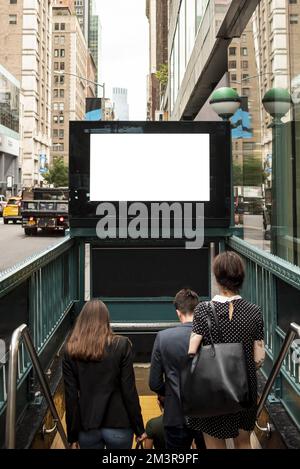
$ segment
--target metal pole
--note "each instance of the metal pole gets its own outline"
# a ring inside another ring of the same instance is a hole
[[[22,336],[23,332],[27,327],[24,323],[19,328],[15,330],[12,336],[9,352],[8,380],[7,393],[6,427],[5,440],[5,447],[8,449],[15,449],[16,433],[16,405],[17,383],[18,356],[19,344],[20,340]]]
[[[23,337],[25,345],[29,354],[34,368],[36,372],[43,392],[49,407],[65,448],[69,447],[68,441],[60,419],[55,406],[48,383],[40,364],[39,359],[33,344],[26,323],[17,328],[13,333],[10,347],[9,356],[8,383],[7,401],[6,422],[5,447],[8,449],[14,449],[16,442],[16,405],[17,383],[18,354],[20,339]]]
[[[24,341],[32,361],[33,366],[37,374],[38,379],[40,383],[42,390],[50,409],[52,415],[55,422],[65,448],[67,449],[69,446],[68,441],[55,405],[53,399],[50,389],[49,384],[40,365],[39,359],[35,349],[28,331],[27,326],[23,331]]]
[[[296,335],[300,336],[300,326],[295,323],[291,323],[288,333],[287,333],[283,344],[278,357],[276,361],[273,366],[272,370],[267,381],[262,394],[259,400],[257,414],[257,419],[258,419],[263,409],[268,396],[273,386],[277,376],[279,373],[284,359]]]

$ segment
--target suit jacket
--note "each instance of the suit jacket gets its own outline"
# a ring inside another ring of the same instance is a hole
[[[180,391],[180,376],[182,368],[187,365],[189,342],[192,329],[192,322],[188,322],[180,325],[176,327],[165,330],[158,333],[154,344],[151,361],[150,379],[149,383],[151,390],[158,394],[165,396],[164,409],[164,426],[174,426],[183,427],[185,423],[182,409]]]
[[[63,362],[63,373],[65,390],[66,410],[66,417],[68,440],[71,443],[78,441],[78,434],[80,430],[86,431],[91,429],[106,428],[132,428],[136,435],[140,435],[144,432],[144,428],[140,405],[135,383],[132,354],[132,347],[128,338],[119,336],[106,350],[100,362],[86,362],[73,360],[66,353]]]

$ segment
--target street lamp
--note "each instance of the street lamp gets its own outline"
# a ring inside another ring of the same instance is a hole
[[[213,92],[209,102],[214,111],[224,120],[227,121],[232,117],[239,108],[241,104],[241,100],[237,92],[232,88],[226,87],[222,87]]]
[[[213,110],[225,121],[229,122],[231,118],[240,107],[241,103],[241,99],[237,92],[233,88],[227,87],[222,87],[213,92],[209,102]],[[231,198],[231,225],[233,228],[235,224],[234,209],[234,198],[233,175],[233,165],[231,145],[231,137],[230,139],[230,145],[231,161],[230,176]]]
[[[65,75],[74,76],[87,82],[90,83],[94,84],[94,85],[102,88],[103,89],[102,98],[105,99],[105,83],[101,84],[97,82],[95,82],[86,78],[73,73],[66,72],[62,70],[60,71],[54,71],[53,73],[57,75]]]
[[[285,253],[281,251],[279,241],[287,224],[286,191],[288,184],[288,169],[287,152],[285,146],[285,141],[283,133],[284,127],[282,119],[290,110],[292,106],[292,99],[290,94],[287,89],[279,88],[271,88],[265,95],[262,101],[264,107],[267,113],[273,117],[273,121],[270,127],[272,128],[272,197],[271,220],[271,253],[286,258]]]
[[[281,122],[281,119],[288,113],[291,108],[292,104],[292,100],[290,95],[287,89],[279,88],[272,88],[271,90],[267,91],[262,101],[264,107],[267,113],[271,115],[274,119],[276,123]]]

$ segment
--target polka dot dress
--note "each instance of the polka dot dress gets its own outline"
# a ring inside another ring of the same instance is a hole
[[[232,320],[230,320],[229,309],[229,302],[222,302],[214,301],[215,307],[219,322],[220,329],[223,336],[223,342],[228,343],[242,342],[244,346],[249,379],[249,385],[251,397],[254,403],[252,407],[235,414],[202,418],[194,417],[187,417],[187,426],[194,430],[199,430],[213,437],[220,439],[237,438],[240,429],[247,431],[252,431],[255,425],[257,405],[257,380],[253,349],[255,340],[264,340],[264,329],[262,315],[259,307],[250,303],[243,299],[239,298],[232,301],[234,309],[233,310]],[[208,332],[207,315],[207,303],[200,303],[195,310],[193,325],[193,332],[203,336],[202,345],[210,345]],[[219,342],[218,330],[212,315],[212,336],[215,343]]]

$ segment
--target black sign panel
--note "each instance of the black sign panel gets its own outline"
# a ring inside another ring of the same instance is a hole
[[[191,288],[202,297],[209,297],[209,248],[198,250],[174,249],[128,249],[124,248],[116,249],[110,249],[93,247],[92,252],[92,268],[91,272],[92,286],[92,297],[100,298],[107,297],[120,298],[169,297],[174,297],[177,292],[184,287]]]
[[[96,214],[97,205],[102,201],[90,201],[90,171],[91,165],[90,148],[91,134],[174,134],[209,134],[210,159],[209,164],[210,168],[208,173],[210,192],[210,200],[205,202],[205,228],[227,228],[230,224],[231,188],[230,179],[230,167],[231,163],[230,148],[230,124],[223,122],[189,122],[185,121],[179,122],[88,122],[70,122],[70,157],[69,162],[70,182],[70,228],[95,228],[99,219]],[[181,175],[180,180],[173,181],[175,185],[188,187],[190,179],[195,181],[195,170],[199,175],[199,190],[201,185],[202,172],[186,163],[187,155],[197,153],[200,158],[202,149],[194,146],[191,138],[191,145],[187,147],[182,155]],[[111,148],[109,151],[105,150],[100,156],[104,160],[108,158],[113,160],[115,148]],[[114,174],[103,174],[99,178],[99,185],[103,179],[109,177],[112,184],[114,183]],[[165,158],[166,152],[159,148],[153,148],[154,154],[161,152],[161,158]],[[115,181],[117,181],[118,168],[116,163],[115,172]],[[150,161],[145,161],[145,168],[149,165]],[[152,181],[155,186],[156,181]],[[183,202],[179,198],[178,202]],[[198,200],[194,202],[202,202]]]

